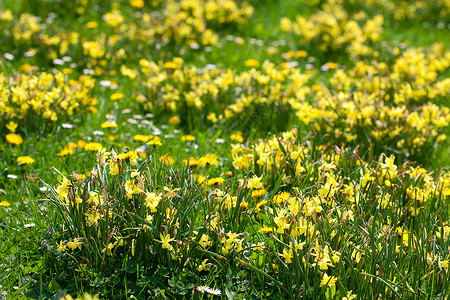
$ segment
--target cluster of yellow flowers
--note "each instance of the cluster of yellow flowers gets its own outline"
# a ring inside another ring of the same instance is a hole
[[[345,51],[352,57],[366,56],[370,54],[379,55],[372,50],[372,44],[380,40],[383,32],[383,15],[378,15],[370,19],[363,10],[350,16],[342,5],[335,3],[325,3],[323,8],[308,18],[301,16],[297,16],[295,22],[287,18],[281,18],[281,29],[286,32],[292,32],[300,37],[300,43],[307,46],[310,45],[318,47],[318,49],[324,52],[335,51]]]
[[[377,144],[382,146],[377,152],[395,149],[407,156],[418,155],[425,146],[430,149],[437,143],[446,139],[445,131],[450,121],[450,111],[448,107],[437,105],[447,96],[450,85],[449,78],[440,79],[439,75],[450,66],[450,57],[448,52],[444,52],[441,45],[434,45],[428,53],[420,49],[410,48],[397,57],[393,65],[389,66],[383,62],[369,64],[359,61],[351,71],[337,70],[329,81],[332,88],[315,90],[315,97],[318,101],[301,107],[296,114],[302,122],[308,123],[314,120],[318,121],[314,126],[323,133],[331,134],[333,142],[342,141],[349,144],[362,142],[372,148]]]
[[[402,1],[392,0],[327,0],[323,1],[315,0],[301,0],[302,5],[306,5],[313,8],[330,5],[341,5],[350,11],[363,9],[367,11],[382,11],[384,15],[396,21],[415,20],[434,22],[439,21],[446,21],[450,13],[450,4],[448,0],[433,0],[435,1],[419,0]]]
[[[370,64],[360,61],[351,70],[337,69],[329,80],[330,90],[319,84],[309,86],[310,72],[303,73],[300,69],[283,64],[278,67],[266,61],[259,70],[253,68],[248,71],[238,72],[217,69],[211,70],[184,66],[181,57],[162,65],[145,59],[140,61],[141,69],[133,71],[133,75],[140,72],[144,91],[134,96],[145,109],[159,115],[164,112],[170,116],[169,123],[176,124],[194,119],[200,119],[214,123],[219,121],[234,120],[238,115],[242,126],[243,116],[254,116],[253,125],[281,122],[289,120],[289,114],[294,112],[301,124],[312,127],[324,134],[331,134],[330,143],[338,142],[361,145],[378,153],[393,150],[401,152],[407,157],[421,155],[421,149],[433,147],[446,138],[444,132],[450,121],[450,112],[447,107],[438,105],[446,95],[449,88],[450,80],[440,77],[450,64],[449,52],[444,52],[442,45],[434,44],[429,51],[417,48],[409,48],[402,53],[400,49],[394,47],[392,55],[396,58],[392,65],[381,61],[375,61]]]
[[[69,52],[77,42],[79,44],[79,34],[76,32],[72,32],[62,29],[55,29],[49,30],[49,26],[38,17],[27,13],[16,16],[9,10],[0,11],[0,32],[2,32],[3,46],[8,46],[4,51],[9,49],[14,52],[20,52],[16,54],[23,54],[27,57],[35,56],[39,51],[42,56],[54,59],[63,55],[70,54]]]
[[[74,113],[79,112],[95,111],[96,99],[89,95],[94,85],[94,81],[90,76],[82,75],[76,80],[69,79],[65,74],[57,72],[53,73],[42,72],[38,74],[28,74],[16,73],[12,76],[7,76],[0,73],[0,124],[7,127],[11,132],[15,132],[20,123],[20,129],[29,125],[35,128],[43,125],[43,123],[54,123],[61,119],[67,118],[74,115]]]
[[[2,29],[3,34],[12,36],[14,40],[21,42],[26,42],[30,41],[32,37],[41,32],[42,26],[39,18],[35,16],[26,13],[22,14],[16,21],[14,16],[10,10],[0,11],[0,18],[1,22],[0,25],[0,29]],[[6,28],[6,24],[13,26]]]
[[[155,114],[167,113],[172,117],[168,123],[188,122],[187,118],[199,119],[197,112],[201,112],[201,118],[205,122],[215,123],[221,120],[233,119],[253,116],[257,117],[251,121],[265,118],[269,113],[274,120],[273,114],[277,112],[289,116],[290,101],[296,101],[303,98],[306,93],[311,90],[305,84],[310,76],[301,73],[299,69],[286,67],[277,67],[273,64],[267,62],[262,65],[260,71],[254,68],[240,73],[229,70],[216,69],[212,70],[184,66],[182,58],[174,58],[172,62],[167,62],[162,65],[144,59],[140,61],[140,71],[143,85],[142,92],[134,96],[142,103],[145,109]],[[275,119],[285,122],[287,118],[281,118],[279,114]],[[270,116],[266,117],[268,122]]]
[[[247,168],[251,165],[254,171],[269,174],[264,185],[279,181],[285,184],[294,185],[293,192],[289,193],[283,192],[271,196],[272,208],[265,210],[273,221],[263,225],[260,232],[275,232],[281,234],[288,234],[290,238],[285,243],[293,245],[283,248],[281,255],[287,264],[292,263],[293,254],[302,250],[305,242],[312,246],[311,250],[315,258],[311,266],[318,265],[319,270],[327,270],[338,263],[341,255],[338,249],[330,249],[329,244],[314,244],[323,239],[316,217],[326,211],[329,225],[335,227],[331,239],[336,233],[341,223],[354,221],[357,210],[367,199],[371,199],[379,210],[399,209],[397,201],[394,196],[405,191],[407,196],[403,201],[402,213],[413,217],[424,213],[423,208],[427,203],[433,205],[433,199],[450,196],[449,179],[450,173],[445,172],[436,180],[425,169],[417,167],[397,166],[394,162],[395,156],[381,157],[377,167],[372,168],[359,158],[355,160],[340,150],[333,153],[320,146],[320,154],[313,161],[310,144],[299,144],[296,133],[293,131],[256,144],[252,147],[233,146],[233,165],[237,168]],[[392,220],[388,219],[376,223],[382,233],[378,238],[386,236],[391,232],[401,233],[399,244],[394,248],[397,253],[407,254],[402,250],[412,242],[422,244],[425,240],[400,227],[392,227]],[[352,236],[350,244],[355,249],[351,254],[355,264],[360,262],[364,254],[364,243],[368,241]],[[443,262],[447,267],[449,257],[445,252],[430,260],[428,266],[441,267],[437,262]],[[343,173],[342,164],[353,163],[355,167],[360,165],[359,172],[352,174]],[[441,238],[441,230],[449,231],[446,224],[443,228],[437,226],[434,233],[437,238]],[[307,187],[305,192],[297,187]],[[242,165],[244,159],[248,164]],[[380,250],[384,247],[379,245]]]
[[[395,20],[401,21],[406,20],[418,20],[426,21],[447,20],[450,15],[450,2],[447,0],[437,0],[433,1],[421,0],[416,0],[412,1],[401,1],[400,5],[395,1],[387,1],[386,5],[388,9],[392,14]]]
[[[443,249],[433,246],[434,242],[450,237],[448,223],[437,226],[425,237],[407,227],[404,221],[426,216],[429,209],[437,209],[436,204],[450,195],[450,172],[444,172],[436,178],[422,168],[395,164],[395,157],[382,155],[376,163],[370,165],[361,159],[356,151],[322,146],[312,146],[310,140],[300,141],[296,129],[250,145],[233,145],[232,156],[234,171],[227,172],[228,179],[218,177],[207,179],[204,175],[209,166],[217,164],[217,155],[209,154],[202,157],[209,163],[191,165],[181,182],[163,175],[152,174],[146,167],[150,161],[142,163],[138,170],[133,167],[139,159],[135,150],[119,154],[98,150],[98,165],[84,181],[74,174],[69,181],[65,176],[54,192],[54,198],[72,218],[76,218],[91,237],[88,241],[74,235],[57,244],[60,254],[70,251],[72,256],[94,263],[95,250],[88,254],[90,247],[101,249],[102,260],[124,253],[143,260],[151,258],[147,247],[159,255],[159,263],[165,263],[167,259],[174,260],[199,272],[207,272],[213,264],[202,254],[207,253],[218,259],[235,259],[242,264],[261,268],[273,277],[282,276],[280,270],[294,263],[317,273],[322,279],[320,286],[336,288],[340,279],[337,270],[349,261],[362,272],[370,274],[372,264],[370,257],[391,251],[400,260],[408,257],[411,247],[418,246],[434,250],[428,253],[423,265],[429,272],[448,268],[449,254]],[[259,263],[272,254],[274,248],[279,258],[270,266]],[[390,282],[396,282],[395,273],[375,274]],[[251,222],[252,226],[241,227],[239,231],[229,229],[242,222]],[[196,200],[201,202],[202,210],[190,211]],[[194,251],[199,251],[196,260],[191,263]],[[99,181],[110,186],[111,190],[103,185],[96,187]],[[163,172],[173,172],[162,164]],[[392,211],[397,211],[398,216],[394,221]],[[194,217],[188,224],[182,223],[191,218],[191,212]],[[258,244],[252,244],[257,235]],[[230,189],[231,182],[238,184]],[[389,237],[390,243],[382,242]],[[367,247],[372,242],[376,247]],[[373,237],[369,232],[377,232]]]
[[[195,48],[201,45],[215,45],[219,37],[216,31],[232,24],[243,24],[249,19],[253,12],[253,7],[246,2],[238,3],[232,0],[221,1],[215,0],[189,0],[175,1],[171,0],[152,10],[145,9],[137,15],[131,15],[124,13],[119,2],[114,2],[111,6],[111,10],[103,15],[103,21],[109,29],[102,34],[91,36],[88,31],[100,26],[97,21],[86,22],[87,31],[71,31],[61,28],[55,29],[44,22],[38,17],[26,13],[16,17],[10,10],[0,11],[0,31],[3,35],[5,45],[14,45],[14,51],[23,51],[33,56],[38,51],[42,51],[42,55],[54,60],[64,55],[81,59],[80,52],[87,58],[86,67],[93,68],[98,74],[111,66],[111,61],[122,61],[133,46],[133,52],[139,53],[143,47],[155,46],[160,47],[167,44],[182,46],[187,45]],[[131,3],[133,7],[142,7],[139,3]]]

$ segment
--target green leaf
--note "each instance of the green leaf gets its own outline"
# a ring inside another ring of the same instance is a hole
[[[171,272],[169,270],[162,265],[159,265],[156,271],[156,273],[162,275],[164,277],[169,276],[167,275]]]
[[[188,290],[181,280],[177,277],[172,277],[169,281],[169,286],[171,286],[173,290],[176,294],[184,295],[187,294]]]
[[[57,282],[53,279],[52,279],[48,286],[48,289],[50,293],[56,293],[61,290],[61,289]]]
[[[61,300],[59,299],[64,298],[67,293],[67,290],[63,290],[53,296],[51,299],[54,300]]]
[[[236,295],[237,294],[232,291],[227,287],[225,289],[225,293],[227,297],[227,299],[231,300],[235,299]]]
[[[137,272],[137,270],[138,262],[134,259],[132,259],[127,262],[126,271],[128,273],[133,274]]]
[[[330,287],[329,287],[326,292],[325,294],[327,299],[333,299],[334,296],[336,291],[336,287],[334,286]]]

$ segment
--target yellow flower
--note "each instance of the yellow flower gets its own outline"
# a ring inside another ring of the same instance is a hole
[[[204,175],[198,175],[198,176],[195,180],[196,182],[200,184],[204,182],[206,178]]]
[[[144,6],[144,1],[142,0],[130,0],[130,5],[137,8],[143,8]]]
[[[315,91],[321,91],[323,89],[322,85],[318,84],[314,84],[313,86],[312,84],[312,89]]]
[[[100,143],[92,142],[94,143],[89,143],[85,144],[84,149],[87,150],[93,151],[95,152],[102,149],[103,147]]]
[[[80,180],[84,180],[86,177],[86,175],[84,174],[76,174],[77,178]]]
[[[249,59],[245,61],[245,66],[252,67],[257,67],[259,66],[259,62],[257,60],[253,59]]]
[[[67,246],[72,250],[74,250],[78,248],[81,250],[82,240],[78,238],[76,238],[72,241],[74,242],[67,242]]]
[[[259,228],[259,232],[273,232],[273,228],[271,227],[267,227],[266,226],[262,227],[260,230]]]
[[[179,65],[177,63],[173,62],[167,62],[163,64],[163,67],[167,69],[178,69],[179,67]]]
[[[281,193],[276,195],[273,200],[274,200],[275,203],[280,204],[287,201],[290,196],[290,193],[288,192],[281,192]]]
[[[194,136],[190,135],[185,135],[183,136],[182,137],[182,141],[195,141],[196,139]]]
[[[138,158],[137,156],[137,152],[135,149],[134,151],[130,151],[125,153],[121,153],[117,155],[117,157],[118,159],[128,161],[132,163],[133,164],[135,164]]]
[[[170,234],[165,235],[161,234],[160,235],[161,240],[157,242],[163,243],[162,244],[162,248],[165,249],[169,249],[167,250],[171,251],[173,250],[173,246],[169,244],[172,241],[174,241],[174,239],[170,237]]]
[[[208,120],[213,123],[216,123],[218,121],[217,117],[215,113],[212,112],[208,114],[207,119]]]
[[[331,287],[335,286],[335,284],[338,279],[338,277],[330,276],[327,275],[329,274],[324,273],[320,286],[321,287],[326,286]]]
[[[284,53],[284,57],[288,59],[290,59],[296,54],[292,51],[287,51],[289,52]]]
[[[232,134],[231,133],[230,139],[239,143],[242,143],[244,140],[242,136],[242,132],[240,131],[238,131],[236,132]]]
[[[224,179],[219,177],[215,178],[212,178],[207,181],[208,186],[209,185],[212,185],[219,184],[224,182]]]
[[[83,149],[85,147],[86,143],[86,142],[82,140],[78,140],[77,144],[78,146],[79,147]]]
[[[29,156],[21,156],[17,158],[17,162],[21,165],[26,164],[31,164],[35,162],[35,160]]]
[[[267,202],[266,200],[262,200],[264,201],[259,201],[261,202],[257,203],[256,208],[259,212],[260,208],[261,207],[263,206],[268,203]],[[253,196],[253,193],[252,194]]]
[[[65,252],[63,251],[67,250],[67,246],[62,242],[64,241],[60,241],[59,245],[58,243],[57,246],[57,251],[60,252]]]
[[[112,255],[112,251],[116,243],[109,243],[105,249],[104,248],[102,252],[105,252],[106,251],[108,256],[111,256]]]
[[[166,166],[173,165],[175,162],[174,158],[171,156],[167,154],[162,156],[159,159],[159,161],[164,163]]]
[[[12,121],[10,121],[6,126],[8,130],[12,133],[14,133],[15,132],[18,125],[18,124]]]
[[[260,188],[262,189],[253,190],[251,196],[254,198],[260,198],[264,195],[266,191],[264,187]],[[257,207],[258,208],[259,208],[258,204]],[[261,207],[263,205],[262,203]],[[267,202],[266,200],[265,202]]]
[[[8,143],[18,145],[23,143],[23,139],[20,135],[13,133],[11,133],[6,135],[6,139]]]
[[[218,165],[218,156],[215,154],[206,154],[206,155],[200,158],[199,161],[199,165],[203,167],[206,166],[214,165]]]
[[[110,100],[114,101],[117,100],[118,100],[124,97],[124,94],[122,93],[114,93],[110,96]]]
[[[356,299],[357,295],[352,293],[352,290],[351,290],[346,293],[348,294],[341,299],[343,300],[352,300]]]
[[[300,50],[296,52],[295,55],[297,58],[305,57],[307,56],[307,52],[303,50]]]
[[[283,250],[283,254],[282,255],[284,258],[286,263],[292,263],[293,254],[293,250],[292,249],[288,249],[284,248]]]
[[[161,140],[158,136],[154,136],[148,143],[147,141],[147,145],[153,146],[153,148],[156,148],[158,146],[162,146]]]
[[[169,124],[174,125],[178,125],[181,121],[179,117],[177,116],[172,116],[168,121]]]
[[[338,65],[338,64],[333,62],[329,62],[327,63],[328,69],[337,69]]]
[[[211,245],[211,241],[209,239],[208,235],[204,234],[203,234],[199,241],[199,242],[202,246],[203,247],[205,248]]]
[[[248,183],[247,184],[248,188],[255,189],[259,189],[263,188],[263,186],[261,182],[262,177],[253,176],[251,179],[248,179]]]
[[[59,298],[59,300],[74,300],[72,296],[69,294],[67,294],[63,297]]]
[[[199,265],[198,270],[200,272],[204,270],[208,270],[206,268],[206,263],[208,260],[209,259],[204,259],[201,265]]]
[[[87,22],[86,25],[87,28],[92,29],[98,27],[98,23],[94,21],[89,21],[91,22]]]
[[[116,163],[114,163],[110,165],[110,169],[111,167],[109,174],[110,174],[114,176],[118,174],[119,174],[120,170],[119,165]]]
[[[183,160],[183,161],[184,166],[185,164],[186,166],[189,161],[189,167],[194,167],[198,165],[199,165],[199,160],[194,157],[190,157],[188,162],[188,160]]]
[[[158,206],[161,199],[161,196],[157,195],[158,194],[151,192],[153,193],[148,193],[147,192],[145,201],[147,207],[150,208],[151,212],[153,213],[157,212],[157,206]]]
[[[0,206],[6,207],[10,206],[10,203],[6,201],[1,201],[0,204]]]
[[[139,135],[135,135],[134,138],[135,141],[147,142],[150,139],[154,137],[155,136],[149,135],[143,135],[137,134]]]
[[[119,126],[115,123],[111,122],[105,122],[101,124],[101,128],[116,128]]]

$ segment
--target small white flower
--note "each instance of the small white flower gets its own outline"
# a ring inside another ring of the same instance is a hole
[[[61,59],[54,59],[53,62],[55,65],[64,65],[64,61]]]
[[[205,291],[208,291],[206,290],[210,288],[206,286],[198,286],[197,285],[196,290],[202,293],[205,293]]]
[[[158,136],[162,134],[162,131],[160,130],[161,129],[155,128],[152,133],[153,135],[157,135]]]
[[[9,60],[13,60],[14,59],[14,55],[13,55],[9,53],[5,53],[4,55],[5,59]]]
[[[321,71],[328,71],[329,69],[329,68],[328,64],[325,64],[321,66]]]
[[[101,80],[100,83],[101,86],[108,87],[111,85],[111,81],[105,80]]]
[[[220,290],[219,289],[215,289],[209,288],[209,290],[207,290],[208,293],[214,295],[220,295],[222,294]]]
[[[63,128],[70,129],[74,127],[72,124],[67,123],[63,123],[62,126]]]
[[[191,43],[190,46],[190,48],[196,50],[200,48],[199,44],[197,43]]]
[[[33,49],[31,50],[30,50],[24,53],[24,56],[27,57],[33,57],[36,53],[37,52]]]
[[[84,69],[83,72],[84,75],[91,75],[95,74],[95,71],[92,69]]]

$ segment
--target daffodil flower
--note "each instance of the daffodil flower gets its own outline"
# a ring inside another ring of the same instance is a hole
[[[168,244],[172,241],[174,241],[174,239],[170,237],[170,234],[165,234],[167,235],[160,234],[160,236],[161,240],[157,242],[163,243],[162,244],[162,248],[164,249],[168,249],[169,251],[173,251],[173,249],[172,245]]]

